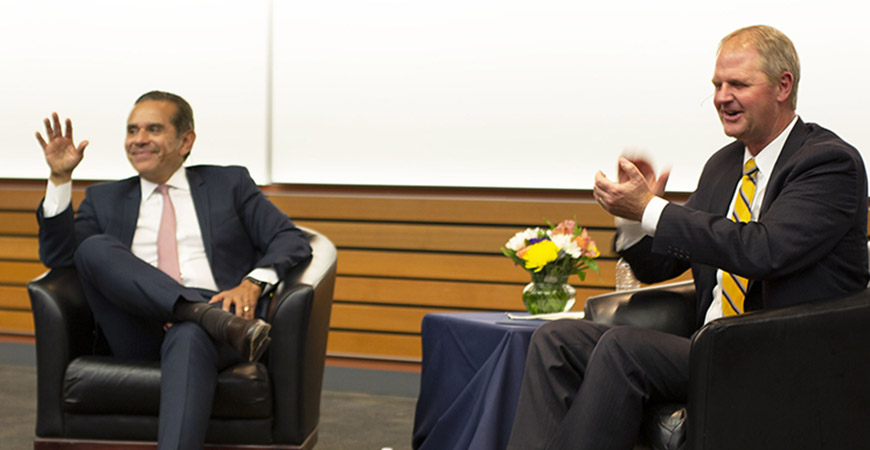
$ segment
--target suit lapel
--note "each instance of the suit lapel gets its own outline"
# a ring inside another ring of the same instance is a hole
[[[794,154],[802,145],[805,140],[808,131],[807,127],[801,119],[798,119],[787,139],[775,163],[767,185],[760,214],[761,217],[769,207],[771,203],[778,195],[782,187],[781,174],[781,169]]]
[[[206,185],[206,181],[194,170],[187,168],[186,172],[191,191],[193,201],[195,208],[208,261],[211,263],[213,256],[210,218],[209,193]]]
[[[122,204],[123,214],[121,217],[129,218],[129,220],[118,221],[122,224],[119,231],[119,240],[129,248],[131,248],[138,220],[138,216],[140,211],[141,201],[141,185],[138,177],[134,177],[135,182],[130,182],[126,192],[123,196]]]

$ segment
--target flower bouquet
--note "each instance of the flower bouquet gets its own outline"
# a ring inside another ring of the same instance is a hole
[[[575,274],[584,281],[587,268],[600,274],[596,259],[600,254],[594,241],[589,238],[587,230],[576,225],[575,220],[565,220],[555,226],[548,221],[549,229],[535,228],[522,231],[514,235],[500,251],[531,274],[532,282],[527,285],[523,292],[523,301],[526,308],[531,314],[543,314],[570,310],[574,303],[576,292],[574,288],[567,284],[568,276]]]

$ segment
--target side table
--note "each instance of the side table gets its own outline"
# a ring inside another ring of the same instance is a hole
[[[422,321],[422,368],[420,392],[416,408],[412,445],[415,450],[463,450],[470,449],[503,450],[509,438],[521,387],[526,356],[531,336],[535,330],[543,321],[510,321],[505,313],[442,313],[425,315]]]

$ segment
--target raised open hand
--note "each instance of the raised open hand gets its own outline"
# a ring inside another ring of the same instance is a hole
[[[47,139],[43,137],[41,133],[36,132],[36,137],[44,152],[46,161],[51,170],[50,180],[57,185],[70,181],[73,171],[82,160],[84,151],[89,142],[85,140],[75,146],[73,139],[73,130],[71,120],[66,118],[65,125],[65,130],[62,134],[60,121],[57,113],[52,113],[52,117],[44,119],[45,130]]]

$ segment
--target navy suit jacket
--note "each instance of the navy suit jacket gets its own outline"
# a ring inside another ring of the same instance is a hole
[[[647,237],[622,253],[641,281],[649,283],[672,279],[691,267],[698,295],[698,326],[702,324],[711,302],[718,268],[745,276],[751,281],[745,303],[746,310],[777,308],[860,291],[868,285],[867,219],[868,203],[865,166],[858,151],[830,131],[816,125],[798,120],[787,139],[771,174],[757,222],[735,223],[725,217],[742,173],[744,146],[741,142],[734,142],[716,152],[705,165],[697,189],[683,206],[671,202],[663,211],[654,237]]]
[[[186,169],[206,253],[218,288],[224,290],[237,286],[253,268],[273,266],[282,278],[291,268],[311,255],[311,249],[305,236],[293,223],[264,196],[243,167],[193,166]],[[57,216],[47,219],[43,217],[41,204],[38,209],[40,256],[43,263],[50,268],[72,266],[77,245],[92,235],[103,234],[113,236],[126,246],[131,247],[139,213],[141,193],[139,176],[126,179],[89,186],[76,215],[70,207]]]

